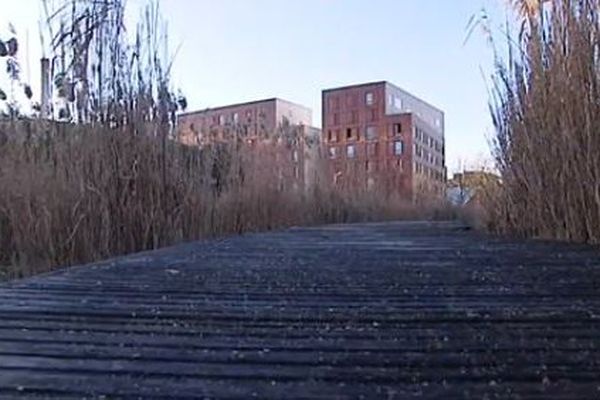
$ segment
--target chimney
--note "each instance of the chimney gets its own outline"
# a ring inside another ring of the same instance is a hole
[[[41,117],[46,119],[51,117],[51,99],[50,72],[50,63],[48,58],[42,58],[41,61]]]

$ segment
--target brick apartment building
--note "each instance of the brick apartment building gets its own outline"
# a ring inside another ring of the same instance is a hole
[[[314,173],[310,152],[318,146],[311,146],[311,142],[317,142],[321,131],[312,126],[312,112],[309,108],[278,98],[266,99],[190,112],[179,115],[177,132],[178,140],[188,145],[199,146],[235,140],[244,140],[247,144],[258,145],[272,143],[275,136],[293,136],[289,150],[289,155],[292,167],[291,171],[281,171],[286,175],[286,179],[291,179],[300,184],[305,184]]]
[[[417,194],[423,192],[443,194],[446,177],[444,129],[444,115],[442,111],[392,84],[383,81],[323,90],[322,95],[322,141],[326,147],[335,181],[351,185],[364,184],[371,186],[376,184],[390,192],[400,193],[414,199]]]

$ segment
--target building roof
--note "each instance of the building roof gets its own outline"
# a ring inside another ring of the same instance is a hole
[[[385,81],[374,81],[372,82],[362,83],[343,86],[333,88],[325,89],[322,91],[323,93],[328,92],[334,91],[343,90],[354,88],[370,86],[384,85],[389,82]]]
[[[276,97],[264,99],[226,105],[214,107],[209,107],[199,110],[192,111],[186,112],[179,114],[180,117],[185,116],[204,113],[209,112],[223,110],[240,107],[255,105],[262,104],[260,103],[282,102],[306,109],[307,110],[311,110],[309,107],[283,99]]]
[[[443,110],[435,106],[419,97],[395,84],[388,81],[385,80],[381,81],[374,81],[365,83],[355,84],[326,89],[322,91],[324,93],[355,88],[373,86],[384,85],[388,85],[393,87],[401,91],[405,94],[421,102],[431,108],[443,114]]]

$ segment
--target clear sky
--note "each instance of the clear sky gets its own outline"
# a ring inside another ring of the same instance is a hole
[[[487,138],[492,130],[488,107],[487,78],[491,71],[491,50],[482,32],[476,31],[465,44],[469,19],[484,7],[498,26],[505,20],[500,0],[162,0],[162,11],[169,24],[171,48],[179,47],[174,66],[174,84],[182,89],[188,98],[190,109],[210,107],[269,97],[281,97],[313,108],[314,124],[320,125],[320,91],[325,88],[377,80],[388,80],[444,110],[446,118],[447,163],[450,171],[455,170],[460,161],[473,164],[489,157]],[[35,90],[36,85],[39,53],[39,0],[1,1],[0,36],[6,31],[7,21],[12,21],[21,37],[28,32],[29,44],[22,53],[29,55],[32,82]],[[129,0],[129,7],[136,8],[142,0]]]

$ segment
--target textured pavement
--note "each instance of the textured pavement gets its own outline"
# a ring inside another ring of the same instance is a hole
[[[530,241],[510,241],[480,235],[453,223],[386,223],[300,228],[183,245],[0,285],[0,398],[114,399],[161,398],[291,399],[518,398],[561,399],[600,398],[600,250],[584,246]]]

